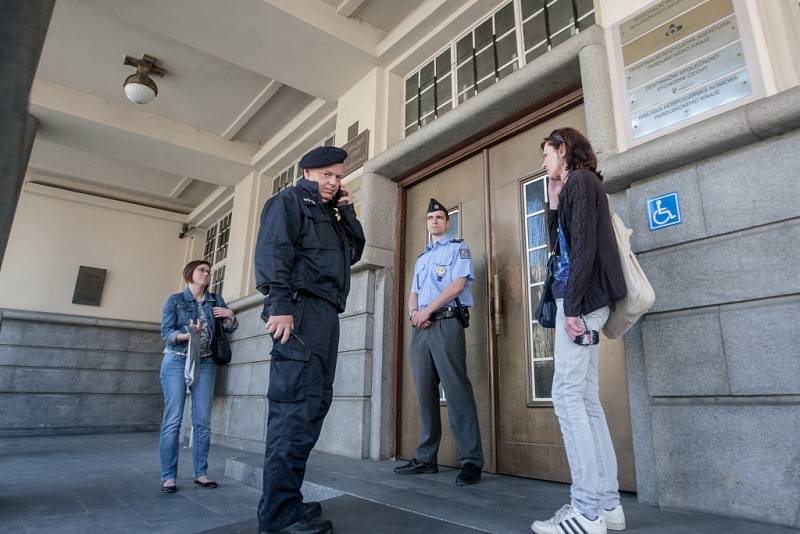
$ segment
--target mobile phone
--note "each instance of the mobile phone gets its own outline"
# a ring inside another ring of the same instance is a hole
[[[339,201],[343,195],[342,194],[341,186],[334,195],[331,200],[331,202],[332,206],[336,207],[337,206]]]
[[[599,342],[599,335],[598,331],[594,330],[586,330],[584,333],[574,338],[573,341],[576,344],[586,346],[593,345],[597,345]]]
[[[573,341],[576,344],[584,346],[597,345],[599,342],[599,335],[598,331],[589,329],[583,317],[581,317],[585,330],[584,333],[574,338]]]

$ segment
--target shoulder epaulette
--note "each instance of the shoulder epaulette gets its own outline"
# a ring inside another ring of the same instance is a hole
[[[463,239],[453,239],[452,238],[451,243],[461,243],[465,240]]]

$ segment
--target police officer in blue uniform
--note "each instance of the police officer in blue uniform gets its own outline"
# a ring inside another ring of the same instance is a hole
[[[409,463],[394,468],[395,474],[404,475],[438,472],[437,457],[441,434],[439,383],[444,387],[450,425],[460,451],[461,472],[455,480],[458,485],[474,484],[480,481],[483,455],[475,401],[466,365],[465,327],[468,323],[468,308],[474,304],[469,285],[474,281],[470,250],[463,240],[448,238],[449,216],[445,207],[434,199],[430,199],[425,222],[432,241],[417,259],[408,302],[410,319],[413,325],[409,355],[419,403],[421,422],[421,436],[415,457]]]
[[[350,267],[360,259],[365,243],[362,227],[357,219],[350,192],[341,182],[347,153],[338,147],[319,147],[304,155],[299,164],[304,170],[304,176],[297,184],[282,191],[268,200],[263,209],[255,253],[255,270],[257,289],[266,295],[262,317],[273,340],[268,393],[269,407],[263,476],[263,492],[258,509],[259,530],[263,532],[289,534],[323,534],[332,532],[332,522],[320,518],[322,508],[318,502],[304,503],[300,490],[308,457],[319,437],[323,421],[330,407],[338,352],[339,326],[338,314],[344,311],[350,284]]]

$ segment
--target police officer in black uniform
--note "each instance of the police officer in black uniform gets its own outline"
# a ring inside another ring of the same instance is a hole
[[[269,385],[267,394],[269,407],[263,477],[263,492],[258,509],[259,530],[271,533],[312,534],[333,532],[331,521],[320,519],[321,507],[318,502],[304,503],[300,490],[308,457],[319,436],[323,421],[331,405],[333,384],[338,352],[339,322],[338,314],[344,311],[350,284],[350,267],[360,259],[365,243],[363,229],[357,219],[349,190],[341,184],[347,152],[337,147],[319,147],[306,154],[299,162],[305,173],[297,184],[282,191],[268,200],[263,209],[255,255],[256,287],[266,296],[262,317],[273,340]]]

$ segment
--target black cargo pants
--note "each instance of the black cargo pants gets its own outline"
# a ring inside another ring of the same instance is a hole
[[[324,419],[330,407],[338,352],[339,322],[337,311],[331,303],[303,293],[293,305],[294,327],[293,335],[285,345],[275,340],[271,353],[270,376],[269,380],[267,432],[263,473],[263,492],[258,508],[259,530],[278,530],[301,519],[300,506],[303,499],[300,489],[303,481],[309,454],[318,440]]]

